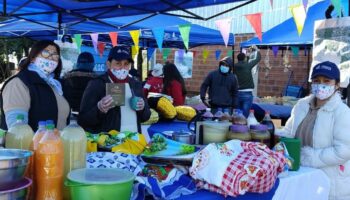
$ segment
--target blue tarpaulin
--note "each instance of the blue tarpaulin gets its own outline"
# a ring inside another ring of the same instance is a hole
[[[178,17],[165,15],[156,15],[156,16],[149,18],[124,28],[117,29],[100,23],[89,21],[76,24],[72,23],[64,23],[65,32],[72,35],[77,33],[82,34],[83,40],[91,40],[89,33],[101,33],[99,37],[99,41],[110,42],[108,32],[118,32],[118,43],[131,46],[133,43],[129,33],[130,30],[141,30],[140,41],[139,46],[150,47],[158,47],[152,32],[153,28],[165,28],[163,47],[167,47],[184,48],[184,47],[180,33],[177,26],[191,23]],[[53,22],[46,23],[53,27],[49,27],[23,20],[10,20],[0,23],[0,35],[14,37],[18,36],[29,37],[35,39],[57,39],[57,23]],[[201,45],[224,45],[224,42],[219,31],[192,24],[190,31],[189,46],[190,48]],[[131,16],[110,18],[101,20],[102,21],[115,26],[121,27],[129,22],[144,18],[146,15],[139,15],[135,16]],[[233,34],[230,35],[229,45],[233,45],[234,41]]]
[[[262,35],[262,42],[256,37],[247,41],[240,43],[241,47],[246,47],[254,45],[306,45],[312,45],[313,41],[314,22],[317,20],[325,19],[325,12],[330,4],[329,0],[325,0],[317,3],[309,8],[307,12],[307,15],[302,33],[299,37],[296,26],[293,17],[287,20],[267,31]]]

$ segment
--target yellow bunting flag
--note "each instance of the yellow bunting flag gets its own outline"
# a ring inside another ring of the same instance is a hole
[[[134,58],[138,53],[139,47],[137,46],[132,46],[131,51],[132,49],[132,57],[134,60]]]
[[[139,47],[139,42],[140,30],[132,30],[134,31],[129,31],[129,32],[131,36],[135,46],[136,46],[137,50]]]
[[[297,29],[299,37],[300,36],[303,30],[305,21],[306,19],[306,12],[303,5],[301,4],[297,5],[294,5],[289,7],[295,22]]]
[[[205,63],[209,55],[209,51],[206,49],[204,49],[203,52],[202,57],[203,55],[203,63]]]

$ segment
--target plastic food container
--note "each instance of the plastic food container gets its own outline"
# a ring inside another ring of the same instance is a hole
[[[67,180],[65,181],[65,185],[69,187],[72,200],[94,200],[98,199],[103,200],[129,200],[131,195],[132,188],[135,177],[133,173],[125,170],[108,168],[109,169],[101,168],[97,168],[95,169],[79,169],[71,171],[67,176]]]
[[[226,141],[227,136],[231,123],[229,122],[222,122],[208,121],[204,121],[203,124],[203,142],[204,144],[215,143],[222,143]]]
[[[252,138],[248,128],[246,125],[237,125],[239,124],[230,126],[230,130],[228,134],[228,138],[229,140],[236,139],[244,141],[250,141]]]
[[[27,188],[32,184],[32,180],[31,180],[27,178],[23,178],[22,180],[18,182],[13,184],[9,184],[4,187],[0,190],[0,200],[25,200],[26,198],[27,192]]]
[[[263,143],[269,147],[270,145],[270,134],[266,125],[260,124],[256,124],[258,125],[251,125],[250,127],[250,131],[252,139],[252,141],[259,142]]]

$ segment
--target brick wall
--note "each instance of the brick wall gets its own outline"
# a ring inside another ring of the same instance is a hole
[[[217,46],[202,46],[200,47],[193,48],[189,51],[195,51],[193,66],[192,78],[185,79],[186,87],[190,96],[195,95],[199,93],[201,83],[210,71],[218,69],[218,61],[215,57],[215,51],[220,48],[221,54],[220,59],[226,56],[228,52],[233,47]],[[284,50],[279,50],[278,55],[275,57],[270,49],[270,66],[272,66],[269,75],[265,78],[264,61],[266,54],[266,50],[261,49],[262,59],[259,64],[260,68],[259,71],[258,96],[280,96],[283,92],[288,80],[289,73],[284,72],[282,55],[287,51]],[[308,66],[307,58],[309,57],[304,55],[304,47],[300,47],[298,58],[294,56],[291,50],[288,51],[291,68],[294,73],[290,84],[297,85],[302,85],[308,75]],[[234,47],[234,52],[235,62],[237,62],[236,57],[240,50],[239,45],[242,41],[245,41],[253,37],[253,34],[245,34],[243,35],[236,35],[235,39],[236,43]],[[204,49],[209,50],[209,55],[205,63],[203,61],[202,54]],[[173,63],[174,59],[174,50],[173,48],[167,60]],[[157,62],[163,63],[162,54],[157,54]],[[310,63],[312,55],[311,57],[312,52],[310,52]],[[307,84],[303,86],[306,88]]]

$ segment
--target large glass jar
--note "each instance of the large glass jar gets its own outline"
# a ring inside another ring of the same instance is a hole
[[[250,131],[252,139],[252,141],[259,142],[266,144],[269,148],[270,144],[270,134],[266,125],[261,124],[257,124],[255,125],[251,125],[250,127]]]
[[[230,126],[230,130],[228,134],[228,140],[236,139],[244,141],[250,141],[251,139],[251,135],[249,131],[247,126],[245,125],[241,125],[235,124]]]

